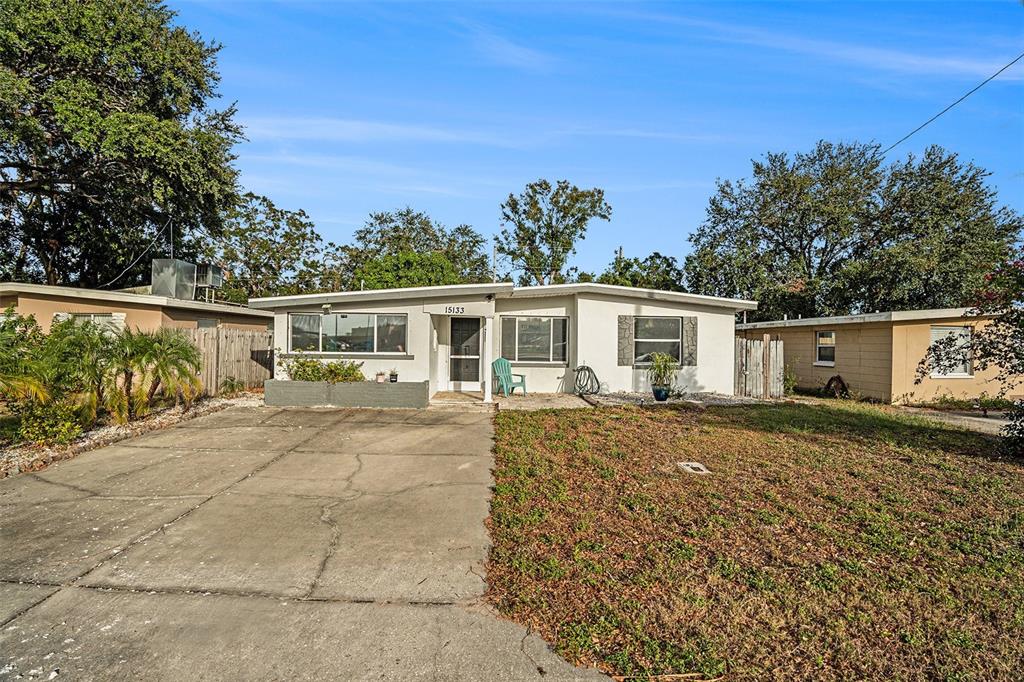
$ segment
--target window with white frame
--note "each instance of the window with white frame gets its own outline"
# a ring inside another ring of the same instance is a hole
[[[931,344],[942,343],[952,344],[952,349],[959,355],[957,364],[932,369],[931,377],[959,377],[964,378],[973,376],[971,349],[971,328],[967,326],[932,326],[930,330],[930,338]],[[946,341],[952,337],[953,341]]]
[[[566,363],[568,359],[568,319],[563,317],[524,317],[502,316],[501,321],[501,357],[514,362],[535,362]]]
[[[65,320],[71,320],[76,324],[83,324],[90,323],[102,329],[110,331],[118,331],[124,328],[125,320],[125,314],[121,313],[56,313],[53,321],[58,322]]]
[[[815,334],[815,364],[822,366],[835,366],[835,350],[836,340],[834,331],[817,331]]]
[[[650,363],[654,354],[659,353],[667,354],[677,362],[681,362],[682,332],[682,319],[678,317],[635,317],[634,322],[634,364],[645,364]]]
[[[364,313],[290,313],[289,318],[289,351],[368,354],[377,353],[402,354],[407,353],[408,318],[406,314]]]

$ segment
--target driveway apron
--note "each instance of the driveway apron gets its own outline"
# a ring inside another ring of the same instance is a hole
[[[495,680],[600,678],[596,671],[573,668],[525,628],[497,618],[483,602],[493,435],[490,413],[427,410],[329,410],[238,407],[79,456],[43,471],[0,482],[0,678],[83,679],[438,679]]]

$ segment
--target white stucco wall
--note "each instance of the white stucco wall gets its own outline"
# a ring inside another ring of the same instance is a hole
[[[580,294],[577,299],[578,363],[592,368],[605,391],[648,391],[649,387],[644,369],[617,365],[617,319],[619,315],[646,316],[697,316],[697,367],[684,367],[678,372],[676,385],[680,390],[733,394],[735,317],[732,311],[716,307],[662,302],[645,302],[636,298],[587,294]]]
[[[502,316],[527,315],[568,317],[568,362],[563,364],[513,363],[513,371],[525,375],[529,392],[571,392],[574,387],[573,368],[584,363],[594,370],[604,391],[649,391],[644,369],[618,365],[617,319],[619,315],[650,316],[696,316],[698,320],[697,365],[680,369],[676,387],[688,391],[704,391],[731,394],[733,389],[735,316],[731,310],[717,307],[659,301],[647,301],[635,297],[589,293],[563,295],[498,298],[493,304],[494,315],[493,332],[489,340],[492,358],[500,357],[501,321]],[[375,357],[371,354],[323,354],[324,361],[342,358],[363,362],[363,374],[370,379],[378,371],[398,370],[401,381],[429,381],[431,392],[447,389],[448,363],[448,316],[424,313],[424,304],[438,303],[437,298],[332,305],[332,313],[405,313],[408,317],[408,353],[403,357]],[[283,366],[288,354],[288,313],[320,313],[320,305],[297,305],[286,309],[277,309],[275,316],[276,378],[287,379]],[[444,298],[445,303],[479,303],[484,299],[478,297]],[[308,357],[317,357],[312,353],[302,353]]]
[[[447,368],[446,362],[439,362],[438,357],[442,352],[447,358],[447,347],[439,344],[431,314],[424,312],[424,303],[436,303],[420,299],[410,299],[397,302],[363,302],[348,304],[332,304],[331,313],[405,313],[408,320],[407,351],[404,355],[388,354],[383,355],[350,353],[324,353],[302,352],[302,357],[316,357],[325,362],[340,359],[362,362],[362,373],[370,380],[379,371],[389,372],[393,368],[398,370],[400,381],[431,381],[431,391],[438,390],[439,377]],[[321,313],[321,305],[298,306],[277,310],[275,316],[275,379],[288,379],[284,366],[290,354],[288,343],[288,313]],[[479,303],[483,298],[452,298],[444,300],[449,303]],[[445,332],[442,342],[448,337]]]
[[[574,358],[574,350],[577,345],[575,337],[575,297],[571,295],[563,296],[498,299],[495,303],[495,322],[492,342],[493,358],[500,358],[501,317],[518,316],[569,317],[568,339],[569,337],[568,363],[513,362],[513,373],[525,375],[527,390],[535,392],[573,392],[574,380],[572,369],[576,366]]]

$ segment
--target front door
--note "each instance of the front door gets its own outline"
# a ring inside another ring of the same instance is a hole
[[[481,391],[480,374],[480,360],[481,352],[480,333],[481,323],[479,318],[469,318],[451,317],[450,322],[450,385],[452,391]]]

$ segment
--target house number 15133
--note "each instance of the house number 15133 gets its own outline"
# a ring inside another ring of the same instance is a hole
[[[444,314],[465,314],[465,306],[446,305],[444,308]]]

